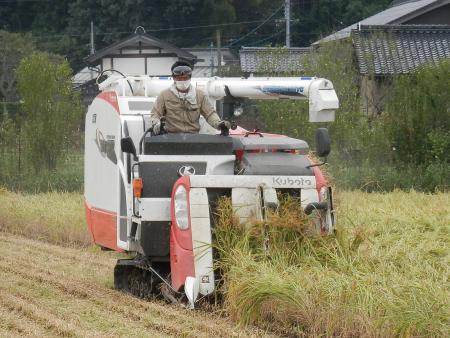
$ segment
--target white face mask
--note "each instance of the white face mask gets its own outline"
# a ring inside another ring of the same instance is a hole
[[[177,88],[178,89],[183,91],[187,90],[190,86],[191,80],[186,80],[184,81],[175,81],[175,85]]]

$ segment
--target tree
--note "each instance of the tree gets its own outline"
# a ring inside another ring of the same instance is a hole
[[[262,21],[278,10],[275,16],[233,47],[237,48],[241,45],[259,45],[263,43],[273,45],[284,45],[283,0],[150,0],[115,0],[31,1],[19,0],[4,2],[0,1],[0,28],[12,31],[32,31],[34,36],[38,36],[37,45],[47,51],[67,56],[72,65],[78,69],[83,67],[83,59],[89,52],[90,21],[94,21],[97,48],[102,48],[123,38],[133,32],[137,26],[143,26],[149,33],[180,47],[209,46],[214,39],[215,24],[251,21]],[[306,46],[321,37],[358,21],[386,8],[392,0],[291,0],[291,30],[293,46]],[[244,36],[261,23],[253,22],[244,24],[220,27],[224,44]],[[194,29],[173,29],[187,26],[202,26]]]
[[[0,96],[3,102],[3,113],[6,117],[8,103],[15,103],[18,99],[16,89],[16,77],[15,70],[22,58],[31,54],[34,49],[34,46],[30,35],[26,35],[15,33],[11,33],[0,30]]]
[[[71,81],[72,71],[67,61],[57,56],[39,52],[32,55],[22,60],[17,72],[19,94],[24,102],[22,107],[25,113],[25,123],[24,127],[27,158],[31,161],[36,172],[45,167],[50,170],[55,169],[57,161],[61,156],[64,149],[72,142],[82,111],[82,106],[79,94],[73,90]]]

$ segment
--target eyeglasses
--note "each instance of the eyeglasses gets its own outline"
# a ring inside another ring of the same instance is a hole
[[[192,75],[192,70],[190,67],[186,66],[176,66],[172,71],[173,76],[176,77],[185,75],[190,76]]]

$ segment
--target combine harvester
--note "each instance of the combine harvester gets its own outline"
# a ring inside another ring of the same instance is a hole
[[[277,208],[280,191],[297,196],[306,213],[315,218],[321,232],[331,233],[335,224],[331,190],[317,165],[308,157],[309,147],[305,141],[284,136],[250,131],[235,126],[229,135],[219,134],[210,128],[202,118],[200,134],[176,134],[152,135],[149,114],[158,94],[172,84],[172,78],[152,78],[147,76],[127,77],[114,74],[99,84],[101,92],[89,107],[86,118],[85,135],[85,205],[88,227],[94,242],[103,248],[130,253],[135,258],[118,260],[114,273],[115,287],[140,297],[145,297],[160,290],[165,297],[173,301],[187,299],[187,306],[193,308],[197,298],[212,294],[215,289],[212,238],[214,208],[219,197],[229,196],[236,214],[243,223],[250,217],[264,220],[267,208]],[[232,120],[234,115],[242,112],[241,104],[244,99],[293,100],[309,100],[309,118],[311,122],[333,121],[338,99],[330,81],[318,78],[303,77],[295,78],[193,78],[191,84],[204,91],[211,101],[217,103],[223,119]],[[316,134],[316,154],[321,157],[329,155],[330,145],[327,129],[319,128]]]

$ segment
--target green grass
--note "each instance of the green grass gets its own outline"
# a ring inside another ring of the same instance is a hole
[[[231,316],[243,324],[254,323],[264,326],[275,327],[286,334],[305,336],[381,337],[446,337],[450,335],[449,324],[449,264],[450,194],[427,195],[416,192],[395,192],[387,194],[370,194],[359,192],[347,192],[339,195],[338,223],[339,228],[335,236],[325,237],[305,235],[306,221],[299,225],[299,220],[284,212],[283,217],[291,220],[292,225],[283,229],[267,224],[263,233],[261,224],[248,224],[243,228],[229,222],[229,207],[225,206],[216,235],[222,260],[220,266],[223,272],[224,282],[222,287],[226,308]],[[262,243],[269,238],[269,249],[265,251]]]
[[[11,166],[11,161],[0,161],[0,185],[12,191],[17,191],[31,193],[37,193],[53,191],[76,192],[83,192],[83,154],[79,152],[75,151],[73,153],[59,160],[57,167],[54,171],[43,169],[37,174],[31,169],[23,166],[19,174],[17,165]]]

